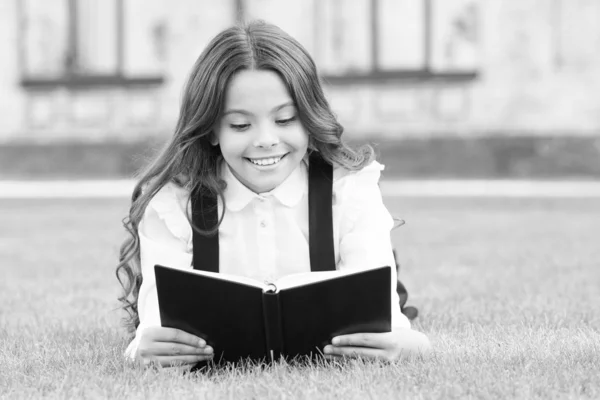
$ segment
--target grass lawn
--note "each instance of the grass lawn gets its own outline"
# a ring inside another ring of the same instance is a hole
[[[120,327],[116,299],[119,289],[113,274],[118,245],[123,234],[119,222],[128,206],[126,200],[0,200],[0,398],[285,398],[542,398],[600,398],[600,239],[600,200],[420,199],[385,199],[392,213],[407,220],[407,224],[392,233],[403,266],[402,275],[411,295],[409,302],[419,308],[421,315],[413,325],[428,334],[436,351],[430,359],[390,364],[357,361],[301,367],[279,364],[265,369],[225,370],[209,376],[183,376],[172,370],[142,370],[124,363],[121,355],[128,340]]]

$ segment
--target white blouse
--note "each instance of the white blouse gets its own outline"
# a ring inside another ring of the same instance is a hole
[[[305,160],[282,184],[270,192],[261,194],[254,193],[237,180],[226,165],[222,168],[223,178],[228,185],[224,193],[226,211],[219,229],[219,272],[241,275],[261,280],[274,280],[285,275],[310,271],[308,232],[308,172]],[[383,203],[378,183],[383,166],[376,161],[361,170],[354,172],[338,167],[334,168],[333,197],[333,213],[334,247],[337,269],[357,269],[388,265],[394,266],[390,235],[393,220]],[[140,322],[135,337],[126,350],[126,355],[134,358],[141,333],[147,327],[161,325],[153,265],[160,264],[183,269],[192,269],[192,230],[186,216],[189,211],[189,191],[170,182],[160,190],[148,204],[138,230],[140,241],[143,282],[139,291],[138,308]],[[400,311],[396,285],[396,270],[392,267],[392,327],[410,328],[410,322]],[[219,198],[219,216],[224,206]]]

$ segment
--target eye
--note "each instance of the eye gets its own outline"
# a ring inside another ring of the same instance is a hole
[[[237,131],[243,131],[247,130],[250,126],[250,124],[230,124],[230,128]]]
[[[292,117],[284,119],[280,119],[276,120],[276,123],[279,125],[285,126],[290,124],[296,120],[296,116],[292,116]]]

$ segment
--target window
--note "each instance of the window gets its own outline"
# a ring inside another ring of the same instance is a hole
[[[447,72],[461,72],[476,71],[478,64],[478,5],[476,0],[435,0],[432,7],[430,27],[431,35],[431,62],[429,66],[432,71]]]
[[[316,35],[319,39],[314,55],[323,74],[329,82],[382,81],[397,79],[472,79],[477,75],[478,49],[478,0],[321,0],[315,4],[317,20],[315,26]]]
[[[23,84],[28,86],[137,84],[160,83],[164,56],[164,30],[162,0],[23,0],[21,4],[22,26],[21,33]]]

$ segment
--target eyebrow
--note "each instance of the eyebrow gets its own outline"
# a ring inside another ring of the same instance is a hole
[[[230,114],[237,113],[250,116],[254,114],[246,110],[240,109],[231,109],[224,112],[223,116],[229,115]],[[271,113],[276,112],[283,108],[290,106],[294,106],[294,103],[291,101],[284,103],[275,107],[271,110]]]

